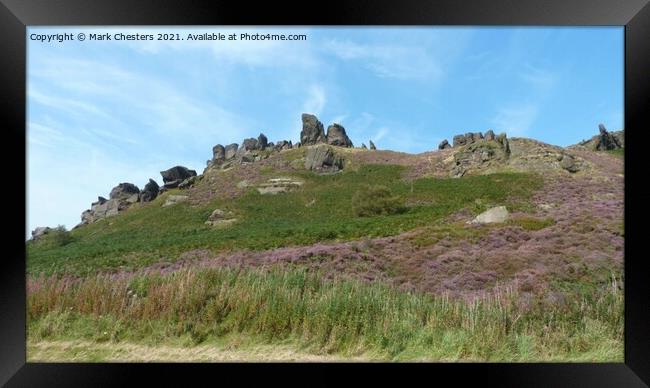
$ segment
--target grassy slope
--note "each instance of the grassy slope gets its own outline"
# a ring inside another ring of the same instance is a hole
[[[232,249],[252,249],[257,250],[292,245],[306,245],[321,241],[391,235],[424,225],[464,208],[478,212],[492,205],[505,204],[512,210],[525,209],[525,199],[542,184],[535,175],[509,173],[451,179],[439,179],[427,178],[408,183],[400,179],[404,167],[389,165],[366,165],[339,174],[322,176],[310,173],[296,174],[306,182],[300,191],[275,195],[261,195],[252,187],[248,193],[231,201],[217,200],[202,206],[194,206],[184,203],[164,208],[160,207],[167,195],[176,194],[175,190],[146,205],[139,205],[120,215],[72,231],[74,241],[62,247],[54,247],[46,241],[39,243],[28,243],[28,274],[48,274],[64,272],[81,275],[119,268],[132,269],[163,260],[173,260],[184,251],[195,248],[207,248],[216,251]],[[351,212],[351,198],[362,184],[383,184],[413,205],[408,212],[398,215],[358,218]],[[240,221],[226,229],[216,229],[203,224],[214,208],[232,210]]]
[[[129,278],[121,277],[93,276],[76,283],[70,279],[50,277],[30,280],[28,306],[30,359],[58,357],[57,343],[73,341],[101,343],[103,351],[77,356],[77,360],[137,359],[139,355],[123,350],[137,344],[142,349],[163,345],[159,350],[176,346],[189,347],[188,356],[206,349],[197,346],[212,346],[215,351],[239,342],[279,345],[277,348],[267,348],[263,356],[246,355],[246,346],[239,357],[265,359],[281,356],[287,344],[306,353],[391,360],[576,361],[600,361],[621,362],[623,355],[623,296],[616,285],[584,294],[573,294],[564,304],[550,306],[535,300],[523,306],[515,292],[502,292],[471,303],[415,293],[401,292],[377,283],[371,284],[347,281],[324,281],[316,275],[301,271],[276,271],[262,272],[253,270],[204,269],[181,271],[166,275],[146,275]],[[141,360],[165,359],[165,355],[154,353],[139,354]],[[226,357],[217,353],[212,359]]]

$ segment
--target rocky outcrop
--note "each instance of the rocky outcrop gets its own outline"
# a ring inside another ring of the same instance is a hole
[[[112,189],[109,195],[110,199],[124,199],[130,202],[138,202],[139,196],[140,191],[138,187],[131,183],[121,183]]]
[[[228,145],[225,147],[225,160],[229,160],[234,158],[236,156],[238,149],[238,145],[237,143],[233,143]]]
[[[367,149],[367,147],[363,142],[361,145],[362,150],[363,149]]]
[[[267,148],[269,144],[268,142],[268,138],[262,133],[260,133],[257,140],[258,148],[262,150],[266,149]]]
[[[495,140],[495,136],[494,132],[490,129],[485,134],[484,139],[490,141]]]
[[[608,132],[603,124],[599,124],[599,136],[598,134],[596,140],[595,150],[599,151],[603,151],[617,149],[623,148],[622,147],[617,138]]]
[[[305,159],[305,169],[321,173],[332,173],[343,169],[343,160],[333,152],[333,150],[330,146],[322,145],[321,146],[310,148],[307,152]]]
[[[291,141],[283,140],[279,141],[273,146],[273,148],[275,151],[279,151],[283,150],[290,149],[293,147]]]
[[[457,146],[461,149],[453,155],[453,165],[451,172],[451,177],[461,177],[471,170],[484,169],[497,162],[505,162],[510,156],[510,149],[509,142],[505,133],[502,133],[493,140],[486,140],[482,135],[474,134],[468,137],[468,134],[455,136],[454,139],[455,144],[465,143],[463,146]]]
[[[37,227],[31,232],[32,240],[36,241],[37,240],[43,236],[51,232],[53,229],[49,227]]]
[[[334,123],[328,127],[326,137],[327,144],[336,146],[347,147],[354,147],[352,142],[347,135],[344,127],[338,124]]]
[[[440,150],[451,148],[451,145],[449,144],[447,139],[444,139],[443,141],[439,143],[438,148]]]
[[[225,147],[220,144],[218,144],[213,147],[213,156],[212,160],[216,162],[223,162],[226,158],[226,156]]]
[[[375,145],[372,140],[369,140],[369,144],[370,150],[375,150],[377,149]]]
[[[195,170],[191,170],[183,166],[176,166],[166,170],[160,172],[164,183],[163,187],[167,189],[176,187],[186,179],[192,176],[196,176],[197,174]]]
[[[480,140],[484,140],[484,135],[480,132],[469,132],[464,134],[460,134],[453,137],[453,147],[457,147],[466,145],[471,144],[475,142]],[[494,137],[493,131],[490,137]]]
[[[307,113],[303,113],[301,117],[302,119],[302,130],[300,134],[300,142],[302,146],[314,145],[320,143],[325,143],[326,141],[323,124],[318,120],[316,116]]]
[[[154,200],[158,195],[160,188],[158,184],[152,179],[149,179],[149,181],[140,193],[140,202],[149,202]]]

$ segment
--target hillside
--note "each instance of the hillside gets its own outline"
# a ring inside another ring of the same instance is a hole
[[[379,357],[454,359],[450,354],[428,353],[419,341],[415,349],[409,339],[368,342],[361,321],[393,314],[392,310],[369,312],[363,306],[381,296],[401,312],[404,307],[427,323],[430,315],[453,313],[435,306],[437,298],[451,298],[461,311],[473,300],[486,300],[484,320],[491,320],[495,295],[502,295],[529,323],[501,334],[507,343],[510,335],[529,336],[528,356],[513,348],[502,354],[517,360],[548,356],[544,349],[558,349],[567,344],[544,342],[536,331],[550,311],[562,310],[568,317],[586,296],[594,301],[593,312],[584,312],[592,319],[575,332],[562,332],[568,342],[601,333],[614,350],[622,348],[622,316],[610,292],[622,284],[623,248],[623,183],[622,132],[610,134],[603,128],[591,141],[564,148],[525,138],[508,138],[506,134],[468,133],[440,143],[439,149],[417,155],[378,149],[375,145],[354,147],[343,127],[335,123],[326,129],[313,115],[304,115],[300,146],[284,141],[269,143],[264,135],[246,140],[241,145],[215,146],[203,174],[178,166],[163,172],[163,186],[152,180],[141,190],[131,183],[122,183],[112,190],[109,200],[101,197],[82,216],[82,223],[62,239],[58,230],[40,230],[27,244],[27,271],[30,278],[33,330],[40,333],[53,311],[62,311],[84,288],[100,298],[129,291],[145,297],[138,308],[164,311],[176,303],[183,310],[195,299],[147,307],[155,293],[178,291],[159,289],[162,279],[171,284],[182,280],[176,276],[205,279],[195,298],[205,298],[200,311],[190,309],[180,315],[222,314],[223,331],[294,338],[297,329],[313,348],[336,353],[358,347]],[[311,284],[313,295],[332,295],[332,302],[343,297],[337,283],[352,289],[351,303],[341,307],[324,335],[320,323],[305,323],[304,310],[294,311],[296,303],[326,315],[316,300],[307,298],[305,284]],[[126,328],[114,340],[149,338],[152,334],[125,322],[126,302],[107,301],[105,305],[88,305],[83,314],[107,314]],[[250,284],[285,284],[287,295],[269,285],[263,295],[278,295],[276,300],[243,301],[230,294],[228,304],[210,289],[229,281],[245,295]],[[239,304],[263,311],[274,303],[292,311],[292,318],[249,316],[234,329],[226,311],[237,311]],[[200,331],[198,343],[221,334],[207,321],[169,335],[170,316],[142,312],[128,316],[147,316],[158,321],[167,337]],[[458,353],[455,359],[499,359],[488,347],[474,348],[462,341],[465,352]],[[46,332],[33,338],[67,338],[81,317],[58,318],[70,321],[68,328]],[[585,351],[597,359],[619,359],[612,352],[600,353],[601,342],[588,340]],[[49,298],[47,283],[72,293],[59,301]],[[242,269],[251,283],[222,279]],[[415,332],[423,329],[400,314],[395,316]],[[358,332],[348,339],[350,321],[336,321],[350,315]],[[492,335],[472,325],[469,337]],[[558,330],[566,330],[566,323],[545,321]],[[453,328],[453,320],[438,333],[443,336]],[[290,293],[295,285],[303,300]],[[347,340],[333,339],[332,329]],[[219,311],[211,303],[226,303]],[[565,355],[571,360],[585,355]],[[293,327],[296,319],[305,325]],[[373,336],[388,335],[373,331]]]

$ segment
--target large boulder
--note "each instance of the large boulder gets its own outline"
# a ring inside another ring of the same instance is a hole
[[[164,187],[168,189],[177,187],[178,185],[186,179],[192,176],[196,176],[197,174],[195,170],[190,170],[183,166],[176,166],[166,170],[160,172],[164,183]]]
[[[489,129],[485,134],[485,140],[491,141],[495,140],[495,135],[493,131],[493,130]]]
[[[247,152],[252,151],[259,149],[259,144],[257,139],[253,138],[248,138],[243,140],[242,144],[238,151],[238,153],[243,154]]]
[[[317,144],[326,142],[326,138],[323,125],[314,115],[303,113],[301,119],[302,117],[302,130],[300,134],[300,142],[301,146],[305,146]]]
[[[318,147],[310,148],[308,151],[305,158],[305,168],[312,171],[326,173],[336,172],[343,169],[343,160],[335,154],[332,148],[328,146],[323,145]]]
[[[225,154],[225,147],[220,144],[218,144],[213,147],[213,158],[212,160],[216,162],[221,162],[225,160],[226,159]]]
[[[455,135],[453,138],[453,147],[455,147],[462,146],[467,144],[467,141],[464,135]]]
[[[235,157],[237,153],[239,147],[237,143],[233,143],[228,145],[225,147],[225,160],[229,160]]]
[[[445,139],[443,141],[439,143],[438,148],[439,150],[448,149],[446,148],[451,148],[451,146],[448,141],[449,140]]]
[[[571,173],[575,173],[575,172],[579,171],[579,167],[576,162],[574,158],[571,155],[567,154],[562,154],[560,157],[560,166],[565,170],[566,170]]]
[[[370,150],[375,150],[377,149],[375,145],[372,140],[369,140],[369,144]]]
[[[500,206],[491,208],[484,212],[480,214],[469,223],[476,224],[499,223],[503,223],[509,219],[509,212],[505,206]]]
[[[259,149],[263,150],[267,148],[268,146],[268,140],[266,136],[262,133],[260,133],[259,137],[258,135],[257,144]]]
[[[157,196],[159,192],[160,188],[158,184],[152,179],[149,179],[149,181],[144,187],[140,194],[140,202],[149,202],[154,200]]]
[[[109,198],[114,199],[126,199],[131,197],[135,195],[137,197],[140,191],[138,187],[131,183],[121,183],[112,189],[110,193]]]
[[[349,147],[354,147],[352,142],[347,135],[344,127],[338,124],[334,123],[328,127],[326,136],[327,144],[336,146]]]

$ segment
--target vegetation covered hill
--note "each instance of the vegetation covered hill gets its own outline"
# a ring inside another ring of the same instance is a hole
[[[87,218],[90,222],[72,230],[51,232],[27,243],[29,335],[33,351],[66,341],[90,341],[143,346],[161,342],[170,346],[213,346],[218,350],[238,343],[291,346],[308,355],[321,354],[379,359],[477,360],[622,360],[623,165],[622,150],[599,151],[585,146],[561,148],[529,139],[469,133],[440,145],[442,149],[417,155],[353,147],[341,125],[325,132],[313,117],[307,117],[300,148],[286,142],[268,143],[265,137],[245,140],[243,148],[215,146],[213,158],[200,176],[177,177],[150,200],[118,203],[114,216]],[[507,209],[507,218],[493,223],[476,222],[475,216],[501,205]]]

